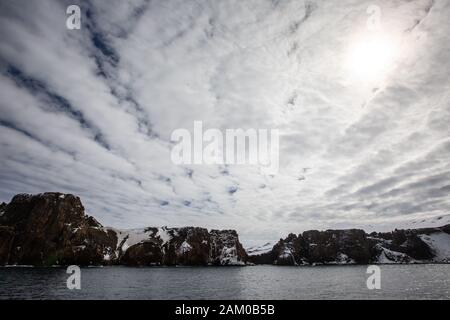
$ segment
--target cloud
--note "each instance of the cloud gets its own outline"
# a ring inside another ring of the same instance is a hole
[[[359,39],[371,36],[366,26],[368,1],[342,0],[338,6],[330,1],[195,1],[111,1],[79,2],[83,13],[81,30],[67,30],[65,26],[67,1],[4,1],[0,2],[0,150],[0,199],[7,202],[15,193],[52,191],[72,192],[81,196],[88,212],[105,224],[124,228],[151,225],[196,225],[214,228],[235,228],[246,238],[268,239],[311,228],[362,227],[373,228],[395,222],[447,213],[450,205],[448,195],[449,156],[450,78],[448,71],[450,56],[450,4],[446,1],[380,1],[382,33],[391,37],[399,49],[392,68],[380,77],[357,80],[344,62],[349,49]],[[202,120],[205,128],[263,128],[280,130],[280,173],[274,176],[265,176],[254,166],[174,165],[170,160],[172,130],[180,128],[193,129],[194,120]]]

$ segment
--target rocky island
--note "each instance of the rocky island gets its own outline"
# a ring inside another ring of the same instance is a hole
[[[297,235],[291,234],[264,252],[255,251],[247,253],[240,242],[237,232],[233,230],[209,230],[197,227],[172,228],[164,227],[150,227],[141,229],[121,230],[102,226],[96,219],[85,214],[84,208],[79,197],[70,194],[54,193],[43,193],[37,195],[21,194],[14,196],[9,204],[4,203],[0,204],[0,265],[26,265],[41,266],[64,265],[90,265],[167,266],[184,265],[188,266],[268,264],[279,265],[349,264],[390,263],[450,263],[450,225],[432,228],[400,230],[384,233],[367,233],[360,229],[318,231],[310,230]]]

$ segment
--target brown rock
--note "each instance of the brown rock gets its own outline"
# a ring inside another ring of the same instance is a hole
[[[117,240],[115,234],[105,231],[95,219],[85,216],[84,209],[79,198],[75,196],[58,193],[46,193],[32,196],[24,194],[15,196],[7,206],[1,219],[1,224],[14,234],[9,253],[0,255],[0,259],[3,264],[42,265],[51,265],[58,264],[62,265],[73,264],[85,265],[90,264],[100,264],[104,262],[104,256],[113,255]]]

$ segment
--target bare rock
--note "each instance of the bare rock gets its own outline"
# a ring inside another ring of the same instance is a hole
[[[113,255],[113,251],[116,246],[117,238],[114,234],[103,229],[99,223],[92,218],[85,215],[83,206],[79,198],[70,194],[52,193],[45,193],[37,195],[20,194],[14,197],[6,207],[0,221],[3,230],[2,238],[8,239],[12,238],[8,254],[0,250],[0,261],[4,264],[37,265],[59,265],[76,264],[83,265],[104,263],[105,257]],[[2,241],[2,248],[9,246]]]

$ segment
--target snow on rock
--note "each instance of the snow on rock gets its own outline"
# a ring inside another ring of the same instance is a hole
[[[290,264],[294,265],[298,265],[297,261],[296,261],[293,253],[294,251],[295,250],[289,246],[291,245],[285,245],[281,250],[276,261],[275,260],[275,264],[279,265]]]
[[[185,253],[186,253],[192,249],[191,245],[185,240],[181,245],[180,248],[180,252],[184,254]]]
[[[219,256],[220,265],[245,265],[245,262],[241,261],[238,256],[236,247],[224,247],[221,252],[220,257]]]
[[[6,203],[2,202],[0,205],[0,217],[4,214],[6,207]]]
[[[193,227],[173,228],[163,227],[157,228],[149,227],[151,228],[127,230],[109,229],[114,231],[117,236],[117,246],[115,254],[119,262],[124,264],[133,265],[205,265],[209,264],[216,265],[241,265],[245,264],[246,258],[246,254],[238,240],[237,233],[231,230],[213,230],[209,233],[207,229]]]
[[[402,263],[406,263],[413,262],[410,260],[412,260],[409,256],[403,253],[390,250],[378,244],[377,247],[378,248],[380,253],[379,254],[375,262],[379,263],[380,264],[391,264]]]
[[[412,218],[405,220],[405,216],[398,220],[388,220],[384,223],[378,223],[374,225],[367,225],[361,226],[368,232],[389,232],[394,229],[412,229],[431,228],[435,228],[447,225],[450,225],[450,214],[439,214],[441,215],[427,216],[429,217]]]
[[[252,243],[252,245],[245,248],[248,255],[250,256],[262,254],[270,252],[275,244],[276,244],[276,241],[265,241],[261,244]]]
[[[172,235],[168,232],[168,228],[166,227],[161,227],[163,228],[158,228],[158,230],[156,234],[156,237],[159,237],[162,241],[162,245],[166,244],[168,242],[172,239]],[[170,230],[173,232],[175,229]]]
[[[450,214],[446,215],[442,215],[431,217],[432,218],[418,219],[412,220],[405,223],[404,227],[417,229],[418,228],[425,228],[438,227],[450,224]]]
[[[8,205],[0,203],[0,265],[32,263],[38,265],[70,264],[87,265],[118,264],[147,266],[152,265],[244,265],[248,256],[239,241],[237,232],[233,230],[212,230],[211,232],[204,228],[192,227],[175,228],[161,227],[154,227],[126,230],[104,227],[94,218],[86,214],[79,197],[55,192],[35,195],[21,194],[14,197]],[[42,248],[45,254],[35,254],[36,248]],[[56,243],[53,239],[59,239]]]
[[[421,240],[425,242],[433,251],[435,255],[433,261],[437,262],[441,262],[450,263],[450,234],[442,232],[440,233],[436,233],[428,235],[420,235]]]
[[[210,257],[210,263],[217,265],[245,265],[246,261],[247,255],[240,242],[238,238],[237,232],[233,230],[211,230],[210,235],[211,240]]]
[[[148,229],[138,229],[122,230],[111,228],[108,229],[116,232],[117,238],[116,256],[119,257],[130,247],[143,241],[149,239],[152,234],[152,231]]]
[[[336,264],[355,264],[355,263],[354,259],[349,258],[349,256],[343,253],[339,253],[336,258]]]
[[[251,249],[249,256],[249,261],[256,264],[297,265],[339,264],[400,263],[422,263],[439,262],[450,263],[450,225],[440,227],[399,230],[381,233],[373,232],[370,235],[359,229],[321,231],[315,230],[306,231],[299,235],[292,234],[276,243],[270,251]]]
[[[236,231],[232,230],[211,230],[195,227],[171,228],[166,227],[123,230],[103,227],[94,217],[86,215],[80,199],[74,195],[57,193],[45,193],[36,195],[21,194],[14,197],[8,205],[0,203],[0,265],[13,264],[29,264],[40,265],[69,264],[88,265],[119,264],[144,266],[155,265],[243,265],[249,262],[256,264],[300,265],[311,264],[423,263],[436,262],[450,263],[450,224],[439,227],[434,227],[367,233],[363,230],[357,229],[320,231],[316,230],[305,231],[301,234],[290,234],[273,245],[268,241],[248,248],[249,254],[243,248]],[[448,216],[439,216],[426,223],[443,223],[447,221]],[[42,248],[45,253],[37,256],[31,242]],[[48,239],[60,239],[55,242]]]

